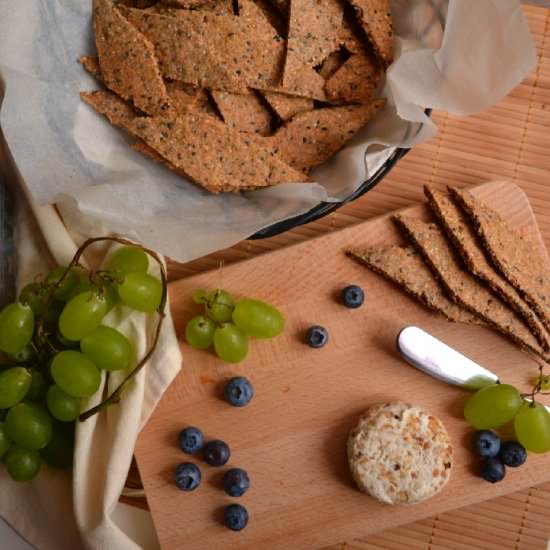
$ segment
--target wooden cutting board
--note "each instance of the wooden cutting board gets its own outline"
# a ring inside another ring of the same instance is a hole
[[[223,549],[313,548],[364,535],[517,490],[550,480],[550,455],[530,455],[525,467],[508,471],[505,481],[492,486],[476,476],[477,461],[467,447],[471,431],[462,418],[462,405],[468,393],[436,381],[407,365],[395,351],[395,338],[401,327],[413,324],[423,328],[525,391],[537,370],[535,364],[504,338],[488,329],[449,323],[424,309],[397,288],[343,255],[344,248],[360,245],[402,242],[388,215],[307,242],[217,270],[174,282],[170,288],[173,317],[183,345],[184,366],[138,439],[136,457],[161,545],[166,549]],[[404,400],[423,406],[444,420],[455,445],[455,465],[451,482],[441,494],[426,503],[409,507],[384,505],[357,491],[348,470],[345,445],[348,433],[359,414],[374,402]],[[224,364],[209,352],[194,350],[183,342],[184,324],[199,311],[190,299],[193,289],[221,287],[239,296],[259,297],[280,307],[287,321],[285,333],[273,340],[252,342],[250,355],[239,366]],[[203,473],[202,485],[192,494],[179,491],[172,480],[176,465],[190,459],[177,447],[177,434],[187,425],[199,426],[209,439],[218,438],[227,441],[233,453],[226,468],[214,468],[195,458]],[[473,190],[527,234],[535,236],[543,246],[527,199],[519,188],[508,182],[490,182]],[[246,408],[233,408],[222,400],[223,382],[236,374],[252,379],[256,395]],[[245,468],[251,477],[251,490],[239,499],[230,499],[221,488],[222,475],[230,465]],[[240,533],[229,532],[221,523],[224,504],[240,501],[250,512],[249,526]],[[345,308],[336,299],[341,288],[351,283],[362,285],[366,294],[365,304],[355,311]],[[312,350],[303,343],[304,330],[314,323],[327,327],[331,339],[323,349]],[[426,218],[427,208],[418,205],[405,211]]]

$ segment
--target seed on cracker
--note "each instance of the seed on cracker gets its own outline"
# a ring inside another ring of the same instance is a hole
[[[312,110],[314,106],[313,100],[309,98],[305,98],[272,91],[263,91],[262,94],[266,100],[282,121],[286,121],[298,114],[307,111]]]
[[[333,155],[384,106],[384,100],[376,100],[366,105],[353,105],[318,109],[298,114],[279,129],[270,140],[283,159],[289,164],[299,170],[307,172]]]
[[[94,0],[94,23],[99,63],[103,80],[106,86],[125,99],[133,102],[136,107],[148,114],[158,114],[170,108],[170,104],[159,68],[154,53],[154,48],[150,41],[127,21],[118,11],[111,0]]]
[[[449,321],[470,324],[485,324],[477,316],[452,302],[445,294],[429,267],[425,263],[419,253],[412,247],[386,246],[372,246],[362,250],[348,251],[348,255],[362,263],[372,270],[396,284],[403,290],[415,298],[427,307],[444,315]]]
[[[378,67],[366,54],[354,54],[326,81],[324,89],[328,100],[334,102],[359,103],[363,103],[367,102],[373,98],[376,87],[381,75]]]
[[[483,319],[489,324],[524,347],[544,358],[544,352],[536,339],[525,324],[498,296],[485,286],[473,275],[465,270],[457,254],[436,224],[428,223],[403,215],[398,215],[393,218],[421,253],[451,297],[455,302]]]
[[[467,214],[483,243],[487,252],[493,263],[507,280],[514,286],[531,306],[545,326],[550,330],[550,272],[547,259],[543,254],[541,248],[527,237],[511,227],[498,213],[466,191],[453,188],[449,188],[452,195],[456,199]]]
[[[475,232],[466,216],[447,194],[425,186],[424,191],[432,210],[442,224],[448,236],[452,241],[470,271],[484,281],[511,307],[522,317],[545,350],[550,349],[550,335],[533,311],[516,290],[506,279],[497,272],[483,250]]]
[[[251,134],[245,134],[237,131],[208,115],[190,110],[181,115],[174,117],[169,114],[154,117],[136,116],[129,106],[111,92],[97,92],[81,93],[82,99],[97,111],[105,116],[114,124],[126,130],[133,136],[142,140],[169,162],[173,166],[213,193],[222,192],[249,190],[285,182],[297,182],[308,181],[308,178],[285,163],[273,152],[264,139]]]

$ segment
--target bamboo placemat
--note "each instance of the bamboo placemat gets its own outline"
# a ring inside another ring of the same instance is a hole
[[[456,117],[444,112],[433,112],[433,118],[441,131],[432,141],[416,148],[370,193],[325,218],[270,239],[243,242],[234,247],[184,265],[170,264],[170,276],[172,280],[219,266],[220,262],[229,263],[272,250],[350,225],[374,216],[423,200],[422,184],[468,186],[494,179],[508,179],[518,184],[528,195],[547,246],[550,246],[550,10],[533,7],[524,7],[539,54],[539,62],[532,74],[498,105],[479,115],[463,118]],[[384,549],[401,550],[546,549],[550,535],[550,482],[530,489],[394,529],[366,539],[340,544],[330,550],[365,550]]]

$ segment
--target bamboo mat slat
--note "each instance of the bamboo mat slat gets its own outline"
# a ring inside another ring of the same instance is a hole
[[[416,148],[373,190],[357,201],[320,220],[270,239],[243,242],[231,248],[183,265],[170,264],[170,276],[172,280],[219,266],[221,261],[227,264],[311,238],[423,200],[422,184],[428,183],[442,188],[447,185],[468,186],[494,179],[509,179],[523,188],[530,200],[546,244],[550,249],[550,10],[526,6],[525,10],[539,55],[539,61],[533,73],[496,106],[481,114],[461,118],[442,112],[433,112],[433,118],[440,130],[433,140]],[[329,550],[499,550],[503,549],[526,550],[546,549],[550,535],[550,482],[536,487],[387,531],[365,539],[333,545]],[[131,477],[137,484],[138,477],[135,468]]]

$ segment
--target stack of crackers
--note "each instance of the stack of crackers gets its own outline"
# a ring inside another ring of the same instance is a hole
[[[550,339],[550,274],[546,257],[540,247],[513,228],[495,211],[467,191],[449,187],[447,194],[426,186],[424,190],[435,221],[430,223],[404,215],[392,217],[410,243],[409,247],[389,246],[377,246],[348,253],[375,271],[393,281],[428,307],[441,313],[448,319],[455,322],[488,325],[512,339],[522,347],[545,361],[549,361]]]
[[[94,0],[93,14],[97,56],[83,56],[80,61],[107,89],[80,93],[83,100],[136,139],[133,148],[214,193],[248,190],[284,183],[310,181],[310,171],[334,154],[382,108],[384,101],[374,98],[380,79],[393,58],[393,33],[389,0],[120,0]]]

